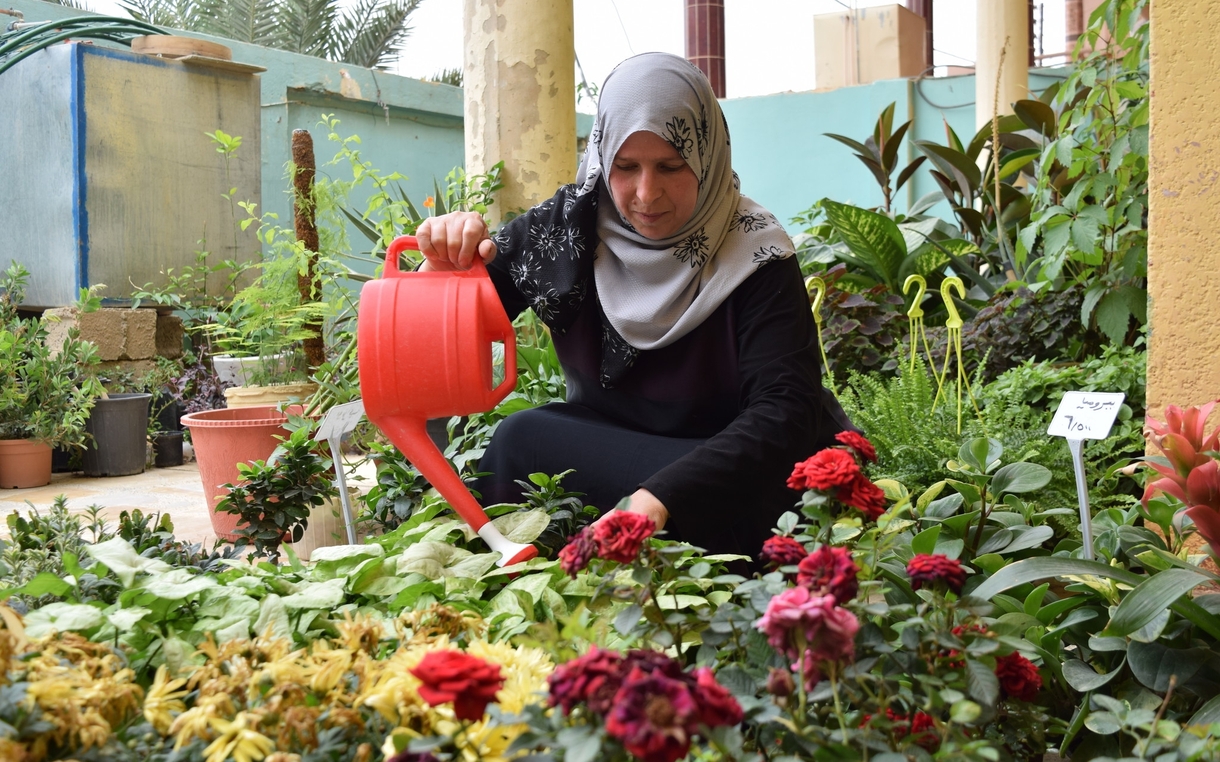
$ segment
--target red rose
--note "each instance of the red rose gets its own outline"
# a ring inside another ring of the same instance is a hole
[[[798,565],[798,584],[807,588],[813,593],[820,595],[831,595],[840,606],[850,600],[854,599],[858,591],[857,573],[859,569],[852,559],[850,551],[844,548],[824,546],[804,558]]]
[[[430,651],[410,672],[423,683],[418,690],[420,697],[433,706],[453,701],[455,717],[460,720],[477,721],[483,717],[487,704],[495,702],[497,693],[504,683],[500,667],[460,651],[452,650]]]
[[[577,704],[585,703],[592,712],[601,715],[608,711],[627,671],[623,666],[623,657],[616,652],[600,650],[595,645],[587,654],[558,666],[548,678],[550,706],[561,705],[565,714],[569,714]]]
[[[790,537],[784,536],[773,536],[764,542],[759,558],[764,567],[771,570],[784,566],[797,564],[808,555],[803,545]]]
[[[654,522],[642,514],[625,511],[615,511],[606,518],[593,525],[593,538],[597,544],[599,557],[624,564],[630,564],[637,560],[642,546],[655,530]]]
[[[848,484],[839,488],[836,494],[837,499],[847,505],[860,511],[870,520],[875,520],[884,513],[886,499],[883,491],[878,487],[862,473],[857,472],[855,478]]]
[[[786,697],[792,695],[795,690],[794,681],[789,673],[777,668],[771,668],[767,681],[767,692],[778,697]]]
[[[930,752],[934,752],[939,748],[940,740],[935,731],[935,723],[932,717],[924,712],[918,710],[910,720],[907,715],[898,713],[891,709],[887,709],[887,717],[893,724],[892,732],[895,738],[900,739],[910,735],[915,743]]]
[[[619,741],[627,751],[645,762],[675,762],[689,752],[692,736],[696,730],[699,719],[699,709],[689,687],[685,682],[668,677],[658,672],[649,674],[636,667],[627,677],[614,700],[614,705],[605,722],[605,731]]]
[[[796,464],[788,482],[789,487],[796,490],[816,490],[825,491],[850,484],[860,473],[859,466],[854,457],[844,450],[836,448],[827,448],[817,453],[803,462]]]
[[[859,433],[852,431],[843,431],[836,435],[836,441],[849,447],[859,456],[871,462],[876,462],[877,458],[875,448],[871,442]]]
[[[729,691],[719,684],[711,670],[705,667],[694,669],[693,676],[696,680],[694,691],[694,698],[699,711],[700,722],[709,727],[738,725],[743,719],[743,711],[739,703]]]
[[[1042,686],[1042,680],[1037,668],[1032,662],[1018,652],[997,658],[995,674],[999,680],[1001,689],[1005,696],[1032,703]]]
[[[965,582],[966,575],[959,561],[940,554],[916,554],[908,564],[906,569],[912,588],[917,590],[925,586],[934,585],[939,582],[943,582],[949,590],[959,595]]]
[[[570,538],[567,545],[561,549],[558,555],[561,569],[574,579],[578,572],[586,568],[590,560],[597,555],[597,544],[589,527],[586,527]]]

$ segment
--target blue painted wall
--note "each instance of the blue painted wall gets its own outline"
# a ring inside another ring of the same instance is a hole
[[[862,142],[870,134],[879,114],[890,102],[896,102],[895,123],[914,118],[903,152],[909,162],[921,154],[910,144],[911,139],[946,143],[946,122],[964,142],[974,135],[974,79],[973,75],[921,80],[889,80],[829,91],[792,92],[722,101],[732,136],[733,164],[742,181],[743,192],[766,207],[785,223],[823,197],[864,206],[879,206],[883,196],[872,175],[847,146],[827,137],[823,133],[841,134]],[[926,193],[938,190],[926,169],[921,169],[895,200],[895,208],[901,211]],[[1055,71],[1039,70],[1030,72],[1030,88],[1038,93],[1062,75]],[[934,210],[948,215],[947,205]]]

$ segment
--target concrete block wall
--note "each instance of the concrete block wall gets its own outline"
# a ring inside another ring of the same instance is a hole
[[[101,364],[98,371],[104,374],[108,371],[140,376],[155,370],[157,357],[173,359],[181,357],[183,353],[182,319],[171,314],[159,314],[156,309],[101,308],[95,311],[82,313],[73,306],[47,310],[42,314],[48,330],[47,345],[53,349],[61,346],[72,328],[79,329],[79,338],[95,344]]]

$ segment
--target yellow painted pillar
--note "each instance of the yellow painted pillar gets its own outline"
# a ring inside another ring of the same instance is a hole
[[[466,169],[470,174],[484,172],[497,162],[504,161],[503,186],[491,210],[493,228],[507,213],[519,212],[550,197],[562,185],[573,181],[576,170],[575,62],[572,0],[464,0],[465,59],[464,74]]]
[[[1029,0],[976,0],[977,11],[976,90],[976,128],[990,123],[995,108],[1000,115],[1013,114],[1012,102],[1028,98]],[[1003,65],[1001,71],[1001,55],[1003,51]]]
[[[1220,25],[1220,5],[1212,0],[1153,0],[1151,15],[1151,104],[1148,279],[1150,310],[1147,404],[1150,413],[1163,421],[1164,406],[1198,404],[1220,397],[1220,321],[1216,320],[1220,297],[1220,245],[1215,232],[1220,229],[1220,133],[1213,129],[1220,101],[1220,81],[1213,75],[1220,66],[1220,42],[1213,33]]]

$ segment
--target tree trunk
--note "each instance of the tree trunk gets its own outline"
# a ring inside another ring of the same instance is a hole
[[[309,253],[305,272],[298,275],[298,287],[302,305],[317,300],[321,294],[316,272],[319,247],[319,239],[316,225],[313,187],[316,171],[316,165],[311,134],[306,130],[298,129],[293,131],[292,142],[292,159],[294,167],[294,218],[296,239],[301,242]],[[325,362],[325,347],[321,323],[308,323],[304,327],[311,335],[302,342],[306,361],[311,373]]]

